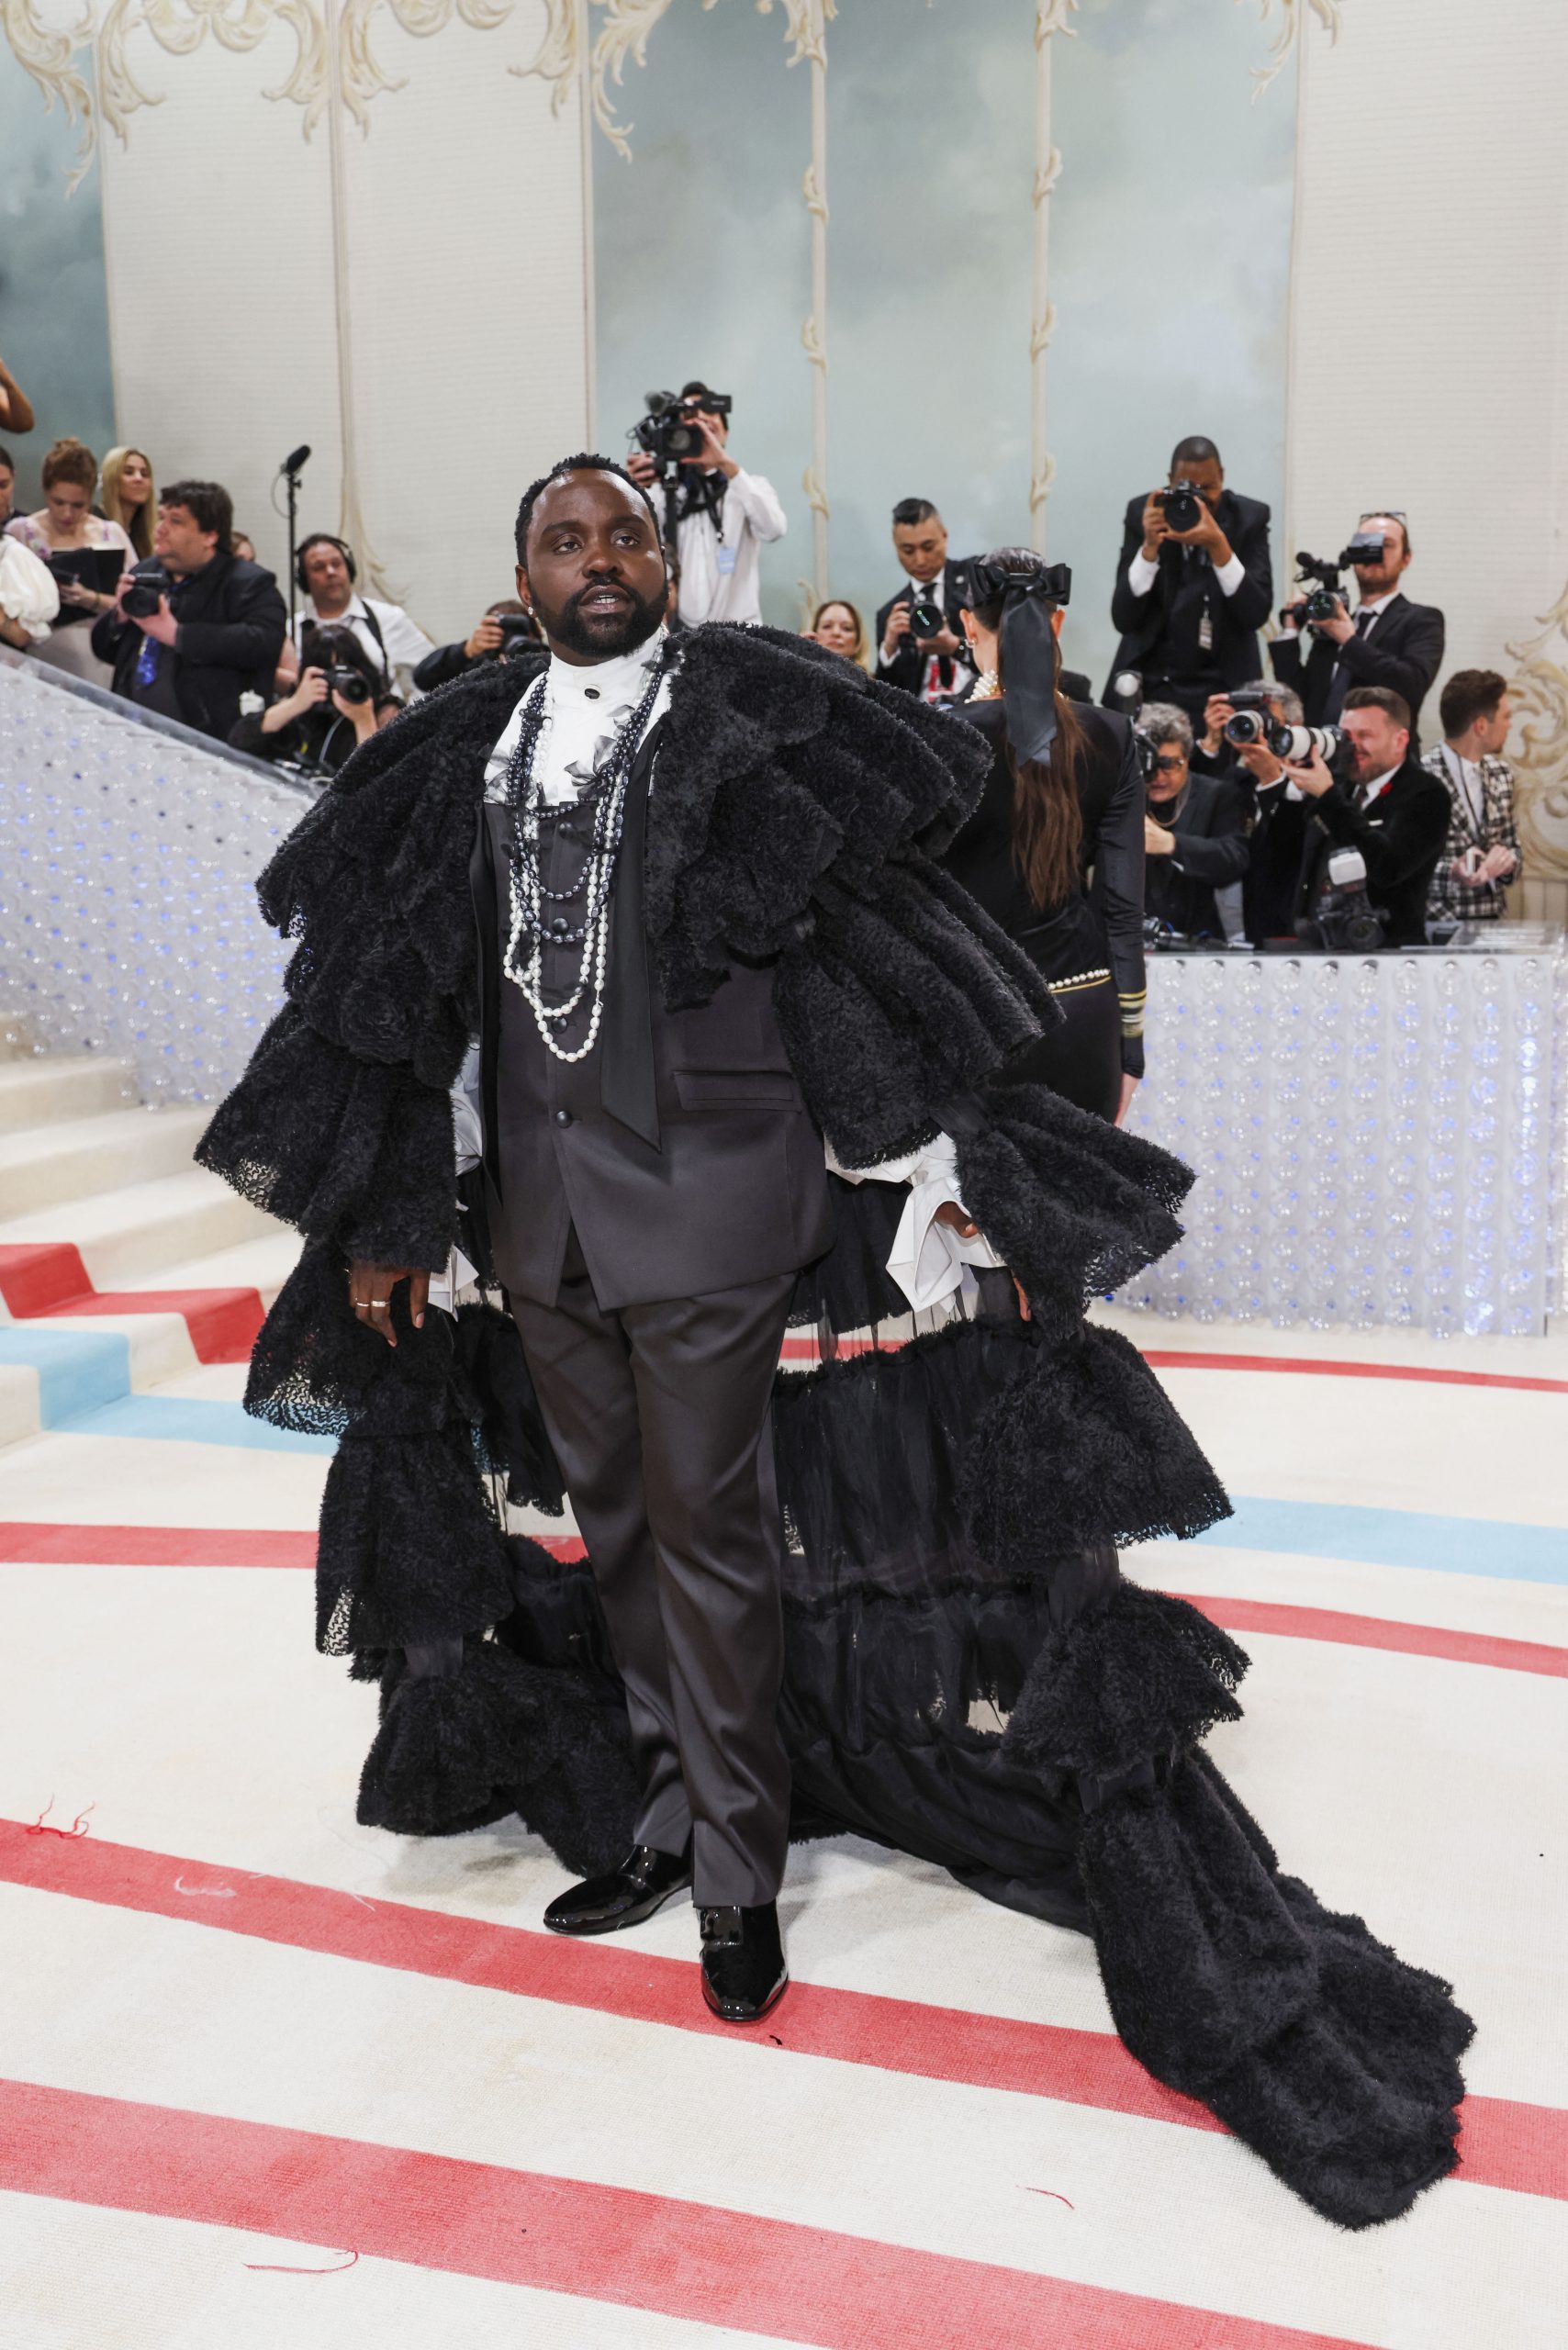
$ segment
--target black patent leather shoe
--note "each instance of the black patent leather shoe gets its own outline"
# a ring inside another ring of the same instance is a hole
[[[789,1980],[775,1904],[750,1907],[702,1908],[700,1913],[702,1989],[708,2008],[722,2020],[739,2024],[754,2022],[767,2015],[780,1998]]]
[[[543,1925],[557,1933],[583,1936],[605,1933],[629,1928],[653,1916],[673,1894],[692,1885],[690,1849],[679,1857],[638,1844],[619,1870],[582,1882],[552,1901],[543,1914]]]

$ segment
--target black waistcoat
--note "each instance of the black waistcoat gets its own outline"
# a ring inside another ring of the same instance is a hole
[[[490,802],[482,807],[471,874],[479,934],[484,1119],[491,1244],[498,1274],[508,1292],[547,1305],[556,1298],[569,1230],[574,1228],[600,1306],[606,1310],[707,1293],[797,1270],[824,1251],[833,1237],[823,1147],[784,1049],[773,1003],[773,966],[734,963],[709,1004],[671,1013],[655,979],[647,973],[647,1030],[659,1139],[656,1148],[604,1107],[605,1036],[638,979],[628,957],[646,954],[641,859],[626,853],[658,819],[658,792],[648,793],[657,729],[640,754],[629,789],[627,834],[615,885],[605,1030],[584,1060],[565,1064],[547,1052],[526,999],[500,969],[510,921],[507,856],[510,813]],[[541,865],[547,888],[563,890],[579,877],[587,852],[586,827],[570,806],[542,826]],[[545,988],[558,990],[577,968],[577,949],[545,949]],[[574,1049],[586,1035],[586,1007],[566,1027],[560,1042]],[[563,910],[577,923],[580,901]]]

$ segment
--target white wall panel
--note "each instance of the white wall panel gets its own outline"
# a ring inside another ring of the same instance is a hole
[[[238,522],[254,536],[262,560],[283,571],[285,532],[271,505],[277,464],[301,440],[313,443],[308,512],[335,527],[340,460],[328,150],[324,125],[307,144],[298,106],[263,97],[286,79],[296,57],[293,36],[276,23],[252,52],[236,55],[209,41],[183,58],[140,40],[132,52],[139,77],[162,102],[130,115],[126,143],[106,129],[100,140],[111,338],[120,438],[148,450],[160,483],[183,475],[221,480],[233,495]]]
[[[1568,520],[1562,346],[1568,306],[1568,10],[1560,0],[1349,0],[1335,47],[1310,24],[1304,46],[1289,452],[1291,545],[1333,554],[1362,509],[1383,499],[1410,510],[1416,552],[1408,590],[1449,614],[1449,666],[1510,666],[1505,647],[1530,634],[1568,578]]]

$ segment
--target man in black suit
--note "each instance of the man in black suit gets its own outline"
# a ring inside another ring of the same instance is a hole
[[[1308,724],[1338,724],[1352,688],[1375,685],[1397,694],[1410,710],[1413,744],[1418,749],[1418,721],[1422,701],[1443,661],[1446,624],[1441,610],[1413,602],[1401,592],[1399,583],[1412,558],[1407,519],[1399,512],[1364,514],[1358,528],[1365,534],[1383,534],[1381,559],[1355,566],[1359,593],[1358,610],[1351,616],[1339,598],[1333,617],[1305,623],[1306,652],[1304,659],[1304,604],[1299,600],[1282,608],[1283,632],[1269,648],[1276,677],[1301,694]]]
[[[876,621],[878,679],[934,701],[954,699],[972,678],[958,616],[967,596],[967,565],[947,559],[947,532],[935,504],[924,498],[905,498],[892,509],[892,539],[895,552],[908,582],[879,610]],[[939,631],[918,638],[911,627],[911,610],[917,601],[936,605],[943,617]]]
[[[250,689],[267,699],[286,633],[286,612],[274,574],[232,554],[232,506],[227,490],[214,483],[181,480],[161,492],[151,557],[120,577],[116,610],[95,623],[93,652],[114,667],[113,688],[118,695],[225,742],[240,717],[241,694]],[[162,571],[173,580],[152,613],[126,615],[123,605],[131,582],[140,573]]]
[[[1215,894],[1241,879],[1249,864],[1244,807],[1238,791],[1217,777],[1193,773],[1193,733],[1185,711],[1173,703],[1144,704],[1137,730],[1153,747],[1155,765],[1148,780],[1145,828],[1145,911],[1184,936],[1218,938],[1225,933]]]
[[[1421,766],[1412,747],[1411,713],[1403,698],[1387,688],[1352,687],[1346,696],[1342,724],[1353,745],[1351,770],[1347,779],[1336,779],[1319,754],[1290,769],[1292,782],[1315,804],[1304,847],[1298,912],[1306,921],[1316,920],[1323,893],[1332,886],[1330,861],[1340,849],[1357,849],[1364,861],[1368,899],[1383,915],[1388,946],[1424,945],[1426,908],[1431,879],[1446,842],[1450,815],[1449,792],[1440,778]]]
[[[1121,634],[1112,677],[1130,670],[1140,675],[1144,701],[1173,702],[1198,719],[1210,695],[1254,677],[1260,666],[1256,632],[1271,613],[1272,587],[1268,505],[1226,489],[1219,452],[1208,438],[1190,435],[1172,452],[1168,487],[1189,487],[1198,517],[1188,528],[1174,530],[1160,490],[1128,502],[1111,614]],[[1115,699],[1109,683],[1103,699]]]

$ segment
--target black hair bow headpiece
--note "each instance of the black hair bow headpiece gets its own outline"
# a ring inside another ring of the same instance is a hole
[[[969,603],[972,610],[1002,604],[1001,636],[1005,679],[1006,729],[1015,755],[1020,761],[1045,760],[1057,733],[1056,688],[1058,659],[1052,616],[1056,609],[1069,604],[1072,575],[1069,565],[980,560],[969,565]]]

